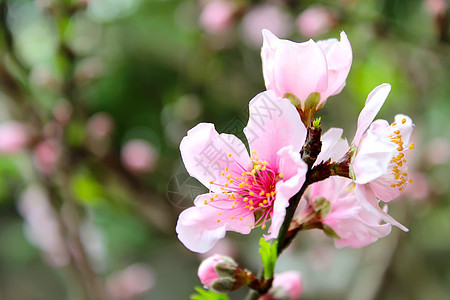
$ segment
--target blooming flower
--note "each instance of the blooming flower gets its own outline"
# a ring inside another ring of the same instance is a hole
[[[263,68],[263,72],[266,88],[275,92],[277,96],[284,97],[287,93],[295,95],[300,101],[301,109],[305,109],[305,100],[313,93],[319,93],[320,97],[317,107],[318,110],[324,105],[328,97],[339,93],[345,85],[345,81],[349,72],[352,60],[352,51],[350,43],[345,33],[341,32],[341,41],[334,39],[323,40],[316,43],[312,40],[301,43],[295,43],[291,41],[279,39],[267,29],[262,31],[264,40],[261,53]]]
[[[329,213],[322,217],[321,222],[331,227],[340,238],[333,239],[337,248],[348,247],[359,248],[367,245],[389,234],[391,230],[391,224],[380,224],[380,220],[379,216],[366,209],[357,201],[354,191],[354,185],[351,179],[334,176],[322,181],[312,184],[308,189],[305,195],[309,200],[310,205],[313,205],[322,199],[328,201],[330,208]],[[309,209],[305,209],[301,214],[307,214]],[[302,201],[306,201],[305,197]]]
[[[269,218],[272,222],[265,239],[276,238],[283,222],[286,208],[289,204],[289,199],[298,192],[304,182],[307,166],[301,159],[299,152],[305,141],[306,131],[294,106],[286,99],[277,98],[273,91],[267,91],[257,95],[249,104],[250,114],[248,124],[244,130],[251,152],[250,157],[242,141],[233,135],[217,133],[213,124],[201,123],[189,131],[180,144],[182,158],[188,173],[210,189],[209,193],[198,196],[194,201],[195,206],[187,209],[180,214],[176,229],[180,240],[189,250],[197,252],[206,252],[230,230],[247,235],[255,226],[260,225],[264,229]]]
[[[278,274],[275,274],[273,283],[271,288],[267,294],[260,297],[259,300],[297,300],[300,296],[302,294],[303,288],[302,278],[300,273],[293,271],[289,271]]]
[[[378,206],[378,199],[388,202],[395,198],[403,191],[406,184],[413,181],[408,176],[406,163],[405,152],[414,148],[414,144],[409,143],[410,137],[414,126],[411,119],[407,116],[403,115],[396,115],[394,123],[390,124],[384,120],[377,120],[372,122],[388,95],[391,88],[389,84],[382,84],[374,89],[367,98],[365,106],[359,116],[357,130],[352,143],[352,148],[356,151],[352,159],[351,165],[353,172],[354,181],[357,185],[355,191],[356,196],[367,209],[371,209],[386,221],[406,231],[406,228],[390,216]]]

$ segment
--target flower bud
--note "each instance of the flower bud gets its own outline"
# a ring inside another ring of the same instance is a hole
[[[203,285],[207,288],[219,293],[226,293],[243,287],[247,282],[245,272],[239,268],[236,262],[232,258],[216,254],[208,258],[201,263],[198,270],[198,275]]]
[[[302,279],[300,273],[292,271],[288,271],[280,274],[276,274],[274,278],[272,286],[268,293],[259,298],[259,300],[297,300],[300,296],[303,290]]]

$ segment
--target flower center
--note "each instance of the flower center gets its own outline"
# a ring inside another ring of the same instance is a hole
[[[219,198],[219,194],[216,194],[208,200],[204,200],[204,204],[212,205],[221,211],[216,222],[221,222],[224,217],[228,217],[232,220],[236,218],[242,219],[249,214],[254,214],[257,218],[252,228],[256,225],[261,224],[264,230],[266,226],[265,223],[272,216],[273,206],[277,192],[275,188],[278,181],[283,178],[283,174],[277,172],[271,167],[267,161],[260,161],[257,155],[257,150],[252,151],[251,159],[253,166],[250,171],[245,168],[236,162],[237,165],[241,168],[241,172],[235,171],[230,171],[227,167],[220,175],[226,178],[225,184],[214,183],[213,180],[209,183],[218,186],[228,196]],[[232,202],[232,207],[225,209],[213,204],[221,201],[228,201]],[[231,153],[227,155],[231,157]]]
[[[393,182],[390,186],[393,188],[398,188],[399,191],[403,191],[406,183],[412,183],[413,180],[408,178],[406,163],[407,161],[404,152],[407,150],[414,149],[414,144],[412,143],[405,147],[402,138],[400,127],[397,123],[393,122],[390,126],[391,131],[392,130],[391,134],[389,135],[390,141],[398,145],[398,146],[390,162],[391,173],[393,176]],[[404,118],[401,120],[402,124],[405,124],[407,120]]]

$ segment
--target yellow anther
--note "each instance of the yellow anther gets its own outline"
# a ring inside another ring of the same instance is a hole
[[[264,161],[263,163],[264,165],[268,165],[268,161]]]
[[[396,126],[397,124],[395,122],[390,125],[392,126]]]
[[[414,149],[414,143],[409,143],[411,144],[407,147],[410,149]]]
[[[396,185],[394,184],[389,185],[394,188],[395,188]]]
[[[249,194],[250,196],[254,196],[254,192],[250,191]]]
[[[223,176],[225,176],[225,173],[223,172],[220,174]]]
[[[267,169],[266,166],[263,166],[262,169],[264,171]]]
[[[239,220],[242,221],[243,219],[243,217],[240,217]]]
[[[220,212],[218,212],[218,215],[222,215],[222,213]]]
[[[403,151],[404,150],[402,146],[401,146],[397,148],[397,151]]]
[[[220,195],[217,194],[215,194],[214,197],[216,198]]]
[[[248,200],[248,198],[246,196],[244,199],[243,197],[243,202],[247,202]]]
[[[274,196],[275,194],[275,192],[273,190],[270,194],[272,195],[270,196]]]
[[[231,178],[229,181],[230,184],[234,182],[233,178],[232,180]]]
[[[230,153],[229,152],[228,157],[231,157],[233,155]]]
[[[264,224],[260,227],[263,229],[267,228],[266,227],[266,225]]]
[[[217,220],[218,224],[221,220],[219,219]]]
[[[250,206],[250,208],[248,209],[253,210],[254,208],[254,206]]]
[[[270,195],[270,193],[266,193],[266,197],[269,197]]]
[[[249,208],[249,205],[246,205],[245,208]]]
[[[224,184],[224,187],[228,187],[229,185],[228,184]]]
[[[279,178],[283,178],[284,173],[283,175],[283,173],[279,173],[278,176]]]
[[[406,119],[404,117],[402,120],[402,124],[405,124],[406,123]]]
[[[235,201],[232,203],[236,205],[237,203],[237,201]]]
[[[259,206],[262,207],[263,205],[263,203],[259,203]]]
[[[254,202],[251,200],[249,202],[250,205],[253,205]]]
[[[211,196],[210,201],[213,201],[215,199],[212,197]],[[205,199],[205,201],[206,201],[206,200]]]
[[[258,194],[262,196],[266,193],[263,191],[262,191]]]
[[[213,181],[208,182],[211,184],[213,184]]]
[[[232,216],[229,218],[233,220],[233,219],[236,217]]]
[[[257,152],[257,150],[252,150],[251,152],[252,154],[256,154]]]
[[[238,186],[240,187],[238,188],[243,188],[245,185],[244,181],[243,183],[242,181]]]
[[[265,200],[264,199],[263,204],[267,204],[268,202],[269,201]]]
[[[204,200],[204,204],[207,205],[207,200]]]

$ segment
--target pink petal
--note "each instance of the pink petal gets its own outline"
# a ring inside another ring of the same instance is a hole
[[[244,130],[246,136],[251,150],[256,150],[258,158],[262,161],[267,160],[272,168],[278,169],[278,160],[277,153],[282,147],[291,146],[294,152],[299,152],[306,138],[306,129],[301,121],[298,113],[295,107],[286,99],[277,98],[273,91],[267,91],[259,94],[252,99],[249,105],[250,114],[248,123]]]
[[[320,93],[326,90],[328,85],[327,63],[324,54],[313,40],[302,43],[295,43],[285,40],[280,40],[279,46],[275,55],[274,68],[274,73],[276,80],[276,88],[283,93],[291,93],[295,95],[302,101],[306,100],[309,95],[314,92]]]
[[[379,207],[377,198],[375,194],[369,185],[356,185],[355,190],[355,196],[361,206],[370,212],[377,215],[386,222],[395,226],[406,232],[410,231],[406,227],[401,224]]]
[[[277,193],[271,220],[271,225],[268,231],[270,233],[264,236],[266,240],[277,238],[280,229],[284,220],[286,212],[286,209],[289,205],[289,199],[298,192],[304,183],[308,166],[301,159],[300,154],[292,149],[292,147],[285,147],[277,153],[280,161],[279,166],[279,172],[283,174],[283,180],[280,180],[276,185],[276,189]]]
[[[322,41],[316,42],[325,54],[328,68],[328,88],[321,95],[321,103],[325,102],[328,97],[339,93],[343,88],[352,63],[352,48],[345,32],[341,32],[341,40],[340,42],[335,39],[331,39],[326,41]]]
[[[383,175],[387,174],[390,161],[396,149],[396,145],[393,143],[386,140],[382,133],[378,132],[375,130],[369,130],[363,137],[357,150],[357,153],[353,162],[352,166],[355,176],[355,182],[358,184],[365,184]]]
[[[211,193],[198,196],[195,200],[196,206],[184,210],[179,216],[176,229],[179,239],[190,251],[202,253],[209,251],[215,244],[219,240],[225,236],[226,231],[235,231],[244,234],[250,233],[251,227],[254,223],[254,218],[253,214],[248,214],[248,210],[241,211],[231,209],[233,202],[229,201],[226,194],[219,194],[219,197],[214,199],[214,204],[204,204],[205,199],[207,201],[215,195]],[[243,216],[241,221],[239,216]],[[230,218],[235,215],[235,218]]]
[[[275,91],[276,95],[282,98],[284,94],[280,91],[278,91],[275,83],[274,64],[275,57],[276,51],[276,46],[279,40],[272,32],[266,29],[262,29],[263,41],[263,45],[261,49],[261,54],[263,70],[263,75],[265,83],[267,90],[271,90]]]
[[[352,144],[358,146],[362,137],[364,133],[372,122],[384,103],[392,87],[388,84],[384,83],[373,90],[368,96],[365,106],[358,117],[358,121],[357,130],[354,138]]]
[[[205,123],[200,123],[189,131],[181,142],[180,147],[181,155],[185,166],[189,174],[194,177],[207,187],[214,191],[220,192],[220,187],[215,184],[225,184],[228,180],[220,174],[227,168],[232,172],[242,173],[245,170],[251,169],[251,162],[244,144],[234,135],[224,134],[219,135],[215,129],[213,124]],[[209,181],[214,181],[215,185],[211,185]]]
[[[349,146],[347,140],[341,138],[344,129],[338,128],[331,128],[321,136],[322,146],[321,151],[314,165],[318,165],[320,163],[329,159],[333,162],[337,161],[344,156],[349,149]]]

